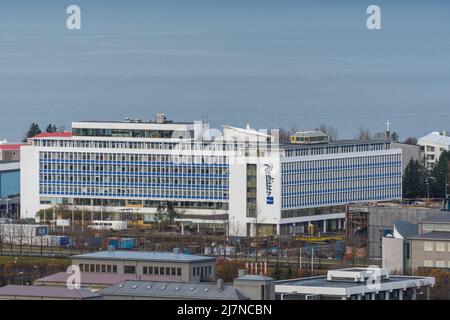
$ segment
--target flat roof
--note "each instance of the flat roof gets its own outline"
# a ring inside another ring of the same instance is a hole
[[[433,232],[429,232],[410,237],[407,239],[416,240],[450,240],[450,232],[440,231],[431,231]]]
[[[425,219],[420,220],[420,223],[450,223],[450,213],[445,213],[441,214],[424,218]]]
[[[227,300],[241,300],[243,298],[232,285],[223,284],[222,291],[218,289],[216,283],[172,282],[152,281],[125,281],[104,289],[97,292],[102,295],[124,296],[145,297],[151,298],[174,299]]]
[[[100,296],[85,289],[75,289],[71,290],[65,287],[46,286],[26,285],[8,285],[0,288],[0,296],[27,297],[42,297],[58,299],[76,299],[95,298]]]
[[[336,141],[332,141],[321,143],[302,144],[290,143],[280,143],[280,147],[284,149],[291,149],[312,148],[331,146],[350,145],[372,144],[389,143],[392,141],[386,140],[338,140]]]
[[[359,294],[374,293],[382,291],[387,291],[417,287],[435,285],[435,277],[420,277],[404,276],[390,275],[389,279],[384,278],[375,283],[346,281],[335,280],[329,281],[326,276],[312,277],[288,280],[277,281],[275,284],[275,290],[277,294],[315,294],[327,296],[343,296],[348,297],[352,295]]]
[[[181,253],[163,252],[132,251],[122,251],[118,250],[106,251],[76,255],[72,256],[72,259],[90,259],[113,260],[145,261],[177,262],[189,263],[192,262],[198,262],[215,261],[214,257],[201,256],[185,254]]]
[[[99,273],[81,272],[80,276],[81,278],[81,285],[104,285],[108,286],[111,285],[128,280],[134,280],[157,281],[168,281],[166,282],[178,281],[169,276],[154,276],[144,275],[140,276],[133,274],[125,274],[103,273]],[[55,284],[62,283],[66,284],[67,279],[72,275],[65,272],[59,272],[54,274],[35,280],[35,283],[53,283]]]

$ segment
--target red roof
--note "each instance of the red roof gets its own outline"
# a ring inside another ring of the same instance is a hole
[[[20,147],[24,145],[22,144],[2,144],[4,145],[0,145],[0,150],[20,150]]]
[[[59,132],[51,133],[43,132],[31,138],[34,139],[46,138],[63,137],[72,137],[72,133],[70,132]]]

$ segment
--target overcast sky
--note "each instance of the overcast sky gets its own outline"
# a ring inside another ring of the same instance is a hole
[[[434,130],[450,129],[450,6],[447,1],[316,1],[192,0],[64,1],[58,0],[0,2],[0,139],[6,138],[12,142],[21,140],[31,122],[36,121],[44,128],[49,122],[70,129],[70,122],[78,120],[118,120],[128,117],[149,120],[157,112],[164,112],[169,119],[184,121],[206,119],[218,127],[223,124],[242,126],[249,122],[255,128],[290,127],[313,129],[321,123],[335,125],[339,138],[352,138],[360,124],[374,132],[384,130],[384,121],[389,120],[402,139],[410,135],[419,136]],[[382,30],[370,31],[366,28],[366,9],[369,4],[379,4],[382,14]],[[66,7],[71,4],[80,5],[82,12],[82,30],[66,30]]]

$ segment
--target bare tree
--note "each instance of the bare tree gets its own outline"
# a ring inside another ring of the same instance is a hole
[[[358,131],[356,135],[356,139],[359,140],[366,141],[371,139],[371,135],[370,131],[366,128],[364,126],[360,125],[358,129]]]
[[[328,135],[330,141],[336,141],[338,136],[337,135],[337,129],[333,126],[322,123],[321,125],[315,128],[316,131],[320,131]]]
[[[408,137],[404,142],[404,144],[415,145],[417,145],[417,138],[413,137]]]

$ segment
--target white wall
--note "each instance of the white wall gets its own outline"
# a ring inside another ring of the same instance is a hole
[[[40,199],[39,198],[39,149],[31,146],[22,146],[21,149],[20,172],[20,185],[21,211],[20,216],[22,219],[27,218],[34,218],[39,208]]]

